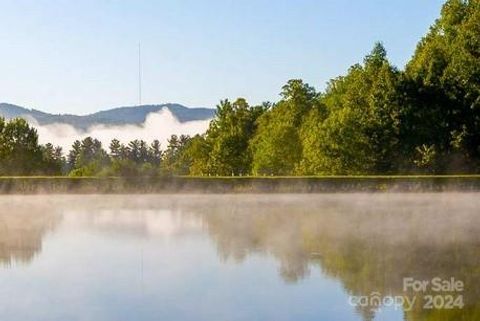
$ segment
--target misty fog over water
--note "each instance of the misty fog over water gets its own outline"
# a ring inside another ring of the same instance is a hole
[[[480,197],[474,193],[397,194],[260,195],[186,195],[0,196],[0,320],[405,320],[475,320],[480,314],[480,252]],[[407,277],[423,280],[455,278],[465,283],[463,309],[445,310],[424,310],[419,301],[413,310],[351,306],[349,297],[379,293],[382,297],[406,295],[402,282]]]

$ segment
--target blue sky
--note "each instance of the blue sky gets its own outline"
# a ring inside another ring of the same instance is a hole
[[[221,98],[245,97],[252,103],[277,99],[281,86],[290,78],[301,78],[321,90],[329,79],[345,73],[349,66],[362,60],[376,41],[383,41],[392,62],[401,68],[411,56],[419,39],[423,36],[439,14],[443,0],[203,0],[108,0],[57,1],[35,0],[0,0],[0,101],[13,103],[56,113],[71,113],[84,114],[112,107],[138,104],[138,42],[142,43],[143,79],[143,103],[177,102],[190,106],[214,107]]]

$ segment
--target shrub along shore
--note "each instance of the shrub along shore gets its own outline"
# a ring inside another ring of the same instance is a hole
[[[185,176],[156,178],[148,177],[143,178],[139,177],[83,177],[79,178],[65,177],[0,177],[0,194],[99,194],[184,193],[297,193],[384,192],[480,192],[480,175],[458,175],[456,176],[364,176],[310,177],[190,177]]]

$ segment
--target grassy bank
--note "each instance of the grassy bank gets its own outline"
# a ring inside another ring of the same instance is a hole
[[[480,191],[480,175],[457,175],[455,176],[346,176],[324,177],[167,177],[157,178],[81,177],[77,178],[65,177],[0,177],[0,194],[31,194],[76,193],[83,194],[106,193],[243,193],[317,193],[340,192],[430,192],[453,191]]]

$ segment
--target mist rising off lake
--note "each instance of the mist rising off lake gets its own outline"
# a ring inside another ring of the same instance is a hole
[[[133,195],[103,196],[0,196],[0,320],[254,320],[475,320],[480,318],[480,194],[439,193],[435,194],[343,194],[321,195],[177,195],[145,196]],[[446,309],[424,309],[423,296],[438,293],[423,292],[412,308],[390,306],[352,305],[351,298],[378,293],[381,298],[400,296],[413,297],[418,293],[404,292],[404,278],[419,280],[454,279],[464,282],[464,291],[440,294],[463,296],[464,308]]]

